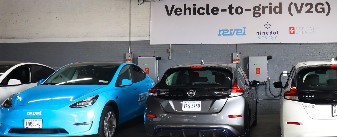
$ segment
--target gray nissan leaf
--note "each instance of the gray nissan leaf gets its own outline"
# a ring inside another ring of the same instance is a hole
[[[223,136],[249,136],[251,126],[257,125],[257,106],[256,93],[255,89],[251,87],[244,71],[235,64],[197,64],[193,65],[182,65],[171,68],[166,71],[162,78],[154,88],[150,89],[150,95],[147,101],[144,116],[145,129],[148,136],[154,136],[187,137],[185,136],[197,137],[212,136],[210,137]]]

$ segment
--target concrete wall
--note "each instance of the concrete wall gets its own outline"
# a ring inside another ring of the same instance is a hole
[[[129,41],[130,0],[0,0],[0,42],[32,42],[51,41],[55,42],[74,41]],[[137,0],[131,0],[131,40],[149,40],[150,3],[145,3],[139,6]]]
[[[159,56],[163,58],[159,62],[159,75],[163,74],[165,70],[172,66],[180,64],[199,63],[202,59],[206,62],[216,62],[231,63],[231,53],[236,51],[241,52],[241,57],[245,58],[249,56],[261,56],[272,55],[273,59],[269,60],[268,65],[268,74],[271,79],[271,83],[279,80],[279,74],[284,70],[290,71],[291,67],[298,62],[312,60],[328,60],[333,57],[337,57],[337,44],[255,44],[237,45],[172,45],[172,59],[169,61],[167,50],[170,45],[149,45],[149,41],[137,41],[131,43],[131,50],[134,54],[134,57],[143,56]],[[124,53],[128,51],[129,42],[116,42],[102,41],[100,42],[61,42],[39,43],[4,43],[0,44],[0,60],[6,60],[25,61],[42,63],[57,68],[72,62],[89,61],[123,61]],[[270,91],[275,95],[279,93],[279,90],[272,87],[269,92],[268,82],[267,85],[263,85],[258,88],[259,98],[259,113],[279,113],[279,103],[278,98],[274,98],[270,93]],[[283,78],[281,79],[284,81],[287,79]]]

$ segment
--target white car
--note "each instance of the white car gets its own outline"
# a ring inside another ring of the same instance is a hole
[[[20,92],[31,87],[36,86],[38,81],[44,79],[45,79],[55,71],[54,69],[45,65],[36,63],[25,63],[4,61],[0,61],[0,105],[6,98],[10,97],[13,94]]]
[[[287,83],[283,86],[281,82],[275,82],[274,85],[277,88],[282,88],[283,95],[281,100],[280,123],[282,137],[319,136],[337,136],[337,62],[334,58],[332,61],[318,61],[302,62],[293,67],[289,74]]]

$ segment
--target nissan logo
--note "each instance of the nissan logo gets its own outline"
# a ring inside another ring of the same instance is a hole
[[[188,97],[192,97],[195,96],[196,92],[195,90],[189,90],[187,93]]]

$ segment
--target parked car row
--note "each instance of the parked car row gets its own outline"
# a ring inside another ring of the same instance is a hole
[[[257,125],[257,94],[254,82],[248,81],[245,71],[236,64],[203,64],[179,65],[168,69],[157,84],[139,67],[132,63],[98,62],[89,62],[69,64],[55,71],[51,68],[41,64],[29,63],[3,62],[0,68],[1,91],[0,92],[2,103],[0,107],[0,136],[87,136],[96,135],[100,137],[113,137],[117,126],[139,116],[144,116],[145,131],[148,136],[168,136],[172,137],[181,136],[213,136],[250,136],[251,127]],[[334,59],[329,61],[302,62],[295,65],[288,75],[288,80],[284,85],[280,82],[275,82],[274,87],[282,89],[281,110],[281,134],[286,137],[303,136],[336,136],[337,104],[337,63]],[[43,82],[32,88],[39,80]],[[14,90],[8,89],[23,86]]]

